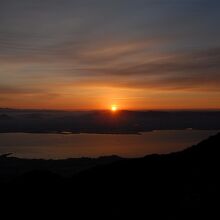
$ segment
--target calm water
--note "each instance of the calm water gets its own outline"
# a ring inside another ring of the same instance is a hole
[[[16,133],[8,133],[0,134],[0,154],[7,153],[14,153],[14,156],[25,158],[51,158],[55,159],[75,157],[96,157],[110,155],[117,155],[125,157],[137,157],[155,153],[166,153],[180,150],[195,144],[208,137],[217,133],[219,131],[180,130],[182,131],[156,131],[143,133],[142,135],[121,135],[99,134],[71,134],[67,135],[59,134],[38,134]]]

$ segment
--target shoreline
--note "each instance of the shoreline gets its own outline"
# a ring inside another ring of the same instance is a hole
[[[100,135],[143,135],[143,133],[153,132],[170,131],[208,131],[219,131],[219,129],[215,129],[207,128],[203,129],[199,128],[194,129],[192,128],[187,128],[183,129],[156,129],[139,131],[123,132],[83,132],[65,131],[47,131],[43,132],[38,131],[34,132],[30,131],[5,131],[7,132],[0,131],[0,134],[20,134],[18,133],[25,134],[52,134],[69,135],[75,135],[86,134],[91,135],[89,134]]]

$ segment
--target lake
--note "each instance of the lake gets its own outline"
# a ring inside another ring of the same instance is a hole
[[[24,158],[34,158],[55,159],[83,157],[94,157],[114,155],[125,157],[139,157],[156,153],[162,154],[181,150],[196,144],[206,138],[217,133],[219,131],[209,130],[165,130],[161,131],[144,132],[140,135],[126,134],[120,135],[122,134],[44,134],[22,133],[0,133],[0,154],[9,153],[13,153],[13,156]]]

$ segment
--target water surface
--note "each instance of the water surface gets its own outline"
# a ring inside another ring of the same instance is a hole
[[[207,130],[167,130],[165,131],[158,131],[146,132],[141,135],[122,134],[124,135],[116,134],[50,134],[16,133],[4,133],[0,134],[0,154],[9,153],[13,153],[13,156],[25,158],[35,158],[56,159],[78,157],[95,157],[112,155],[116,155],[124,157],[139,157],[151,154],[158,153],[160,154],[178,151],[197,143],[206,138],[217,133],[219,131]]]

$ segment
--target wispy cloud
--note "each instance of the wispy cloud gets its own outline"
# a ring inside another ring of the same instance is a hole
[[[102,88],[108,88],[109,93],[116,90],[123,89],[127,91],[127,98],[125,94],[119,99],[128,100],[134,90],[139,90],[144,97],[150,92],[155,94],[159,91],[166,92],[176,92],[184,94],[185,91],[195,94],[206,92],[213,94],[219,93],[220,77],[220,33],[219,24],[220,16],[219,12],[220,2],[216,0],[209,1],[203,0],[155,0],[111,0],[46,0],[42,1],[28,0],[0,0],[1,5],[0,10],[0,87],[1,103],[5,99],[14,100],[15,94],[26,106],[33,105],[36,101],[40,107],[41,96],[46,100],[57,99],[64,106],[72,100],[80,105],[85,106],[86,96],[82,98],[83,102],[79,101],[85,90],[89,90],[95,100]],[[68,92],[73,91],[71,100]],[[215,97],[216,102],[220,102],[219,98]],[[113,99],[118,99],[116,93]],[[12,106],[16,101],[11,101]]]

